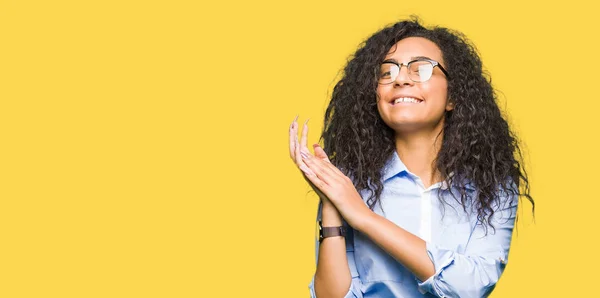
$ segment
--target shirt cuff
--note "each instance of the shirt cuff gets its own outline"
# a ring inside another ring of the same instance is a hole
[[[454,261],[455,256],[453,251],[443,249],[439,249],[434,245],[429,242],[426,242],[426,247],[428,255],[434,265],[435,273],[431,277],[424,281],[421,281],[417,279],[419,291],[423,294],[427,292],[437,295],[439,297],[447,297],[442,292],[436,285],[434,281],[446,267],[450,266]]]
[[[350,288],[344,297],[345,298],[363,298],[362,292],[360,288],[361,288],[361,283],[359,277],[354,277],[356,278],[352,278]],[[309,287],[311,298],[317,298],[317,297],[314,290],[314,275],[313,277],[309,286]]]

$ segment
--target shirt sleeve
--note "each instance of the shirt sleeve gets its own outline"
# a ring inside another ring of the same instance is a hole
[[[350,287],[344,298],[364,298],[361,290],[361,283],[358,272],[356,268],[355,260],[354,256],[353,233],[353,229],[347,225],[347,234],[345,239],[346,245],[346,253],[348,264],[351,274],[352,278]],[[309,285],[310,295],[311,298],[317,298],[314,287],[314,274]],[[318,237],[316,237],[315,242],[315,250],[316,262],[318,263],[319,248],[319,244]],[[321,220],[321,204],[319,203],[318,211],[317,220]]]
[[[458,253],[452,250],[445,249],[428,242],[426,244],[427,252],[435,267],[435,274],[423,282],[418,281],[419,290],[424,293],[428,292],[439,297],[459,297],[463,298],[474,297],[486,297],[491,293],[504,270],[507,263],[509,249],[517,211],[518,197],[514,196],[505,202],[506,206],[495,212],[491,219],[494,229],[488,226],[487,235],[484,227],[479,223],[473,231],[464,253]]]

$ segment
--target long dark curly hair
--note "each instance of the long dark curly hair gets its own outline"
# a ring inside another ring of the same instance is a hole
[[[448,98],[455,108],[445,114],[442,145],[434,164],[447,184],[457,188],[460,196],[454,196],[467,212],[467,204],[477,209],[477,218],[485,227],[492,226],[491,219],[498,206],[503,206],[507,203],[501,199],[507,195],[525,197],[532,203],[532,213],[535,205],[530,193],[528,177],[523,165],[523,158],[517,137],[510,129],[497,104],[497,97],[488,76],[482,67],[482,63],[475,47],[462,33],[442,27],[425,28],[416,17],[383,28],[363,42],[344,68],[342,76],[333,89],[331,100],[326,110],[321,138],[333,164],[352,178],[357,189],[368,193],[367,203],[372,210],[379,199],[383,189],[382,169],[395,150],[394,131],[383,122],[377,110],[377,74],[381,63],[389,51],[399,40],[409,37],[423,37],[433,42],[441,49],[446,68],[450,75],[448,83]],[[470,198],[467,191],[468,185],[477,189],[475,196]]]

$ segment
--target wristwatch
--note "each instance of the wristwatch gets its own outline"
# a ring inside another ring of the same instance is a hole
[[[346,230],[345,226],[327,227],[323,227],[321,221],[318,221],[319,233],[319,242],[322,242],[324,238],[339,236],[344,237],[346,236]]]

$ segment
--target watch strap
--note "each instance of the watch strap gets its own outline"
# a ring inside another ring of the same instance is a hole
[[[320,243],[324,239],[326,238],[339,236],[344,237],[346,236],[346,227],[344,226],[326,227],[322,227],[321,222],[319,222],[319,239]]]

